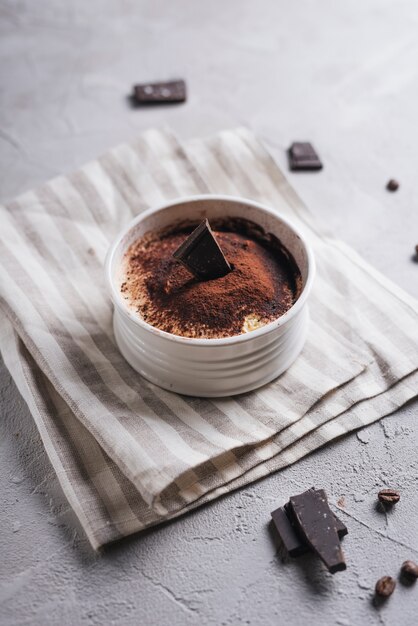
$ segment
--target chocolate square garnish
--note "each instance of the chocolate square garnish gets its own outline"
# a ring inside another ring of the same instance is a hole
[[[294,171],[313,171],[322,169],[323,165],[317,153],[310,142],[295,142],[289,147],[288,153],[290,169]]]
[[[200,280],[209,280],[222,277],[231,272],[231,267],[224,255],[210,227],[209,220],[205,219],[200,224],[179,247],[172,256],[185,265],[190,272]]]

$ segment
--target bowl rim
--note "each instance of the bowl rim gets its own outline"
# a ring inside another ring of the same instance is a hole
[[[314,254],[310,245],[297,227],[286,217],[274,209],[264,204],[243,197],[220,194],[198,194],[200,195],[183,196],[154,206],[142,212],[130,221],[119,233],[110,246],[105,259],[105,278],[114,306],[137,326],[152,334],[176,343],[205,347],[243,343],[270,333],[287,323],[298,314],[304,305],[310,293],[316,272],[316,266]],[[128,307],[114,283],[112,275],[112,269],[114,257],[122,241],[137,224],[152,215],[180,204],[208,201],[212,200],[226,202],[243,204],[257,209],[274,217],[283,223],[299,237],[305,249],[307,260],[307,275],[305,284],[297,301],[280,317],[251,332],[220,338],[198,338],[184,337],[170,333],[157,328],[148,323]]]

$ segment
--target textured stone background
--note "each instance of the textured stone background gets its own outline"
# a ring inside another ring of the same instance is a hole
[[[412,258],[418,238],[418,121],[418,5],[415,0],[369,0],[362,2],[259,0],[164,1],[148,0],[33,1],[0,0],[0,199],[8,198],[63,171],[69,171],[114,144],[129,139],[150,126],[169,125],[183,139],[241,124],[249,126],[263,139],[286,170],[285,149],[293,139],[312,139],[327,166],[320,174],[289,174],[289,179],[319,219],[406,290],[418,297],[418,265]],[[100,556],[93,554],[68,509],[26,407],[3,366],[0,372],[0,525],[0,625],[166,625],[211,624],[300,625],[417,624],[418,589],[399,586],[386,605],[377,610],[370,602],[374,583],[383,574],[396,575],[401,561],[418,557],[418,408],[416,402],[377,424],[325,448],[284,471],[203,508],[189,516],[113,547]],[[324,487],[351,531],[344,541],[349,570],[332,578],[313,557],[282,564],[268,531],[269,512],[279,503],[313,484]],[[185,76],[191,93],[187,105],[134,111],[125,99],[134,81]],[[394,511],[385,515],[375,507],[375,493],[382,486],[400,486],[403,498]],[[402,188],[393,195],[384,190],[389,177],[398,177]]]

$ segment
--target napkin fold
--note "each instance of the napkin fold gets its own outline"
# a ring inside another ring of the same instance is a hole
[[[121,145],[72,174],[58,178],[0,208],[0,305],[4,313],[0,327],[0,347],[5,362],[30,409],[64,491],[94,548],[175,516],[293,462],[336,437],[381,418],[418,394],[418,303],[367,265],[353,250],[322,231],[261,144],[244,128],[181,145],[169,132],[150,130],[131,143]],[[111,240],[132,217],[148,207],[177,197],[201,193],[225,193],[265,202],[292,220],[312,243],[319,270],[310,301],[311,322],[305,350],[287,372],[259,390],[232,398],[216,399],[187,398],[161,389],[141,378],[120,356],[112,333],[112,308],[104,283],[103,262]]]

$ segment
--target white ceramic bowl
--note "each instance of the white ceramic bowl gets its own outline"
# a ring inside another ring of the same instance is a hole
[[[186,395],[207,397],[228,396],[250,391],[274,379],[290,366],[299,354],[305,342],[308,320],[307,299],[311,289],[315,271],[314,257],[309,246],[298,231],[290,222],[268,207],[245,199],[216,195],[202,195],[177,200],[147,211],[136,217],[123,231],[110,248],[106,261],[106,278],[114,305],[114,331],[117,344],[123,356],[138,373],[160,387]],[[260,328],[248,333],[226,338],[215,339],[185,338],[162,331],[150,325],[131,309],[121,294],[120,285],[123,280],[122,261],[127,248],[138,238],[151,231],[166,227],[180,220],[192,219],[197,222],[205,217],[214,218],[227,216],[245,218],[258,224],[268,233],[273,233],[293,255],[302,275],[302,291],[297,301],[283,316]]]

